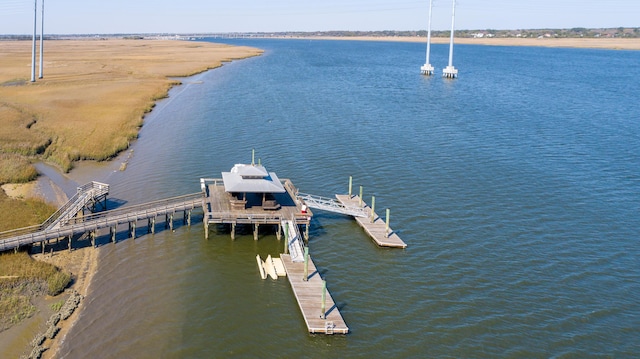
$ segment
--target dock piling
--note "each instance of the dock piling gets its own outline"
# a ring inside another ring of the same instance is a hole
[[[326,280],[323,279],[322,282],[322,294],[321,313],[321,317],[322,319],[326,319]]]
[[[390,228],[389,221],[390,223],[390,210],[388,207],[386,210],[386,222],[385,233],[385,237],[387,237],[389,236]]]
[[[285,224],[284,229],[284,235],[285,239],[284,244],[284,254],[288,254],[289,235],[288,233],[289,231],[289,226]]]
[[[129,237],[133,239],[137,238],[136,237],[136,223],[134,222],[129,222]]]
[[[308,281],[308,272],[309,254],[309,250],[308,246],[305,246],[304,251],[304,264],[303,281]]]
[[[370,219],[372,224],[375,220],[375,196],[372,196],[371,214],[371,218]]]
[[[359,207],[362,207],[363,201],[362,202],[363,192],[363,186],[361,185],[359,189]]]
[[[349,176],[349,181],[348,192],[349,198],[352,198],[352,176]]]
[[[154,234],[155,232],[155,217],[150,217],[148,220],[147,229],[148,229],[147,233],[151,233]]]

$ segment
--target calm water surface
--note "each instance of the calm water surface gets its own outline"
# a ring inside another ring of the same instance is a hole
[[[113,204],[132,204],[199,191],[199,177],[217,177],[236,163],[249,161],[254,147],[263,164],[283,178],[291,178],[301,191],[326,196],[346,192],[350,174],[356,187],[363,184],[366,199],[375,194],[377,208],[391,208],[391,223],[409,247],[405,250],[377,248],[352,219],[316,211],[311,230],[310,252],[352,332],[346,336],[309,335],[287,281],[260,280],[254,256],[280,253],[281,244],[267,231],[255,242],[249,232],[233,241],[221,232],[204,241],[202,223],[105,245],[100,248],[100,265],[80,320],[62,345],[63,358],[137,357],[192,358],[217,357],[342,357],[535,358],[638,357],[640,353],[640,122],[640,52],[516,47],[457,46],[454,61],[461,77],[454,81],[418,75],[424,59],[424,44],[326,41],[227,40],[231,43],[265,48],[263,56],[231,63],[185,81],[147,118],[126,170],[98,178],[111,183]],[[448,46],[432,45],[432,63],[440,70],[447,63]]]

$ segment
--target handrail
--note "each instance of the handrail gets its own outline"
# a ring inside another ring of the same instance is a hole
[[[91,197],[103,196],[102,195],[108,194],[109,188],[109,184],[93,181],[78,187],[76,192],[68,201],[46,220],[41,225],[42,229],[49,227],[53,224],[77,202],[81,195],[87,194],[91,191],[100,190]]]
[[[73,224],[96,220],[101,218],[141,212],[162,207],[168,208],[174,208],[186,205],[190,205],[194,208],[201,207],[202,192],[198,192],[196,193],[188,194],[155,201],[131,206],[127,206],[112,210],[95,213],[80,217],[71,219],[68,223]]]
[[[74,234],[83,231],[93,230],[110,225],[118,224],[137,220],[143,218],[150,218],[151,214],[156,215],[160,213],[170,213],[175,211],[179,211],[198,208],[202,206],[202,193],[197,193],[174,197],[169,199],[161,200],[139,205],[122,208],[110,211],[106,211],[79,218],[75,218],[63,226],[52,229],[40,228],[40,230],[11,237],[0,241],[0,251],[18,247],[24,245],[34,243],[49,238],[62,237]],[[165,203],[164,209],[161,205],[154,207],[149,204],[161,204]],[[171,203],[172,200],[179,201]]]
[[[75,204],[81,195],[93,192],[93,198],[107,194],[109,191],[109,184],[93,181],[78,187],[76,193],[63,205],[55,212],[39,225],[34,225],[0,232],[0,239],[14,237],[37,232],[44,230],[51,226],[66,212]]]

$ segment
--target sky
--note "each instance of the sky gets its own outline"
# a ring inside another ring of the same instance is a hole
[[[41,3],[45,1],[45,34],[177,33],[260,32],[349,30],[356,31],[397,30],[426,30],[428,25],[429,1],[387,0],[179,0],[37,0],[39,34]],[[607,0],[603,1],[585,0],[456,0],[455,30],[569,28],[640,27],[640,0]],[[0,34],[32,34],[33,30],[35,0],[0,0]],[[451,25],[452,0],[433,0],[432,21],[432,30],[449,30]]]

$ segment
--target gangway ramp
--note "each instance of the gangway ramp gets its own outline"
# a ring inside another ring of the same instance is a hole
[[[367,217],[368,215],[364,207],[349,206],[334,199],[305,193],[298,193],[298,199],[304,202],[308,207],[356,217]]]
[[[304,262],[304,247],[302,242],[302,238],[295,220],[283,220],[282,223],[283,228],[286,228],[284,232],[288,235],[286,239],[288,244],[288,248],[291,259],[291,261],[296,262]]]

